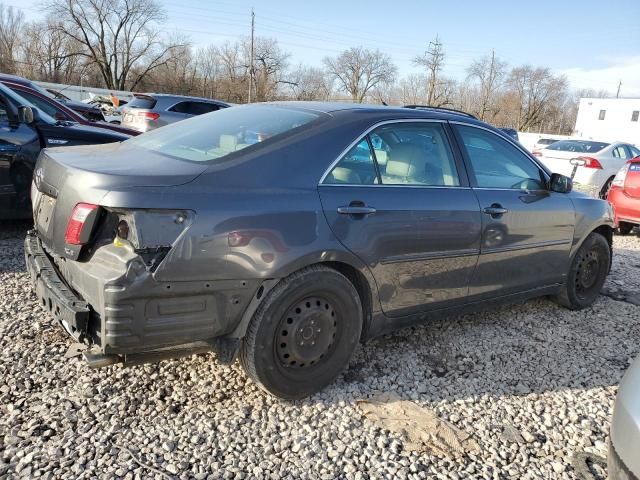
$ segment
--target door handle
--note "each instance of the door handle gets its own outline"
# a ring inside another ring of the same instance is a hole
[[[508,212],[508,209],[502,207],[500,204],[495,203],[490,206],[491,207],[486,207],[483,209],[483,213],[487,214],[495,218],[500,216]]]
[[[376,209],[372,207],[353,205],[337,207],[337,211],[339,214],[356,215],[367,215],[371,214],[376,213]]]

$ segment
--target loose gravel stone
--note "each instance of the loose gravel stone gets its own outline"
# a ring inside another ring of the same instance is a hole
[[[219,365],[212,354],[128,368],[114,366],[92,371],[77,358],[64,359],[70,340],[37,303],[25,271],[22,245],[27,223],[0,223],[0,478],[155,478],[196,479],[245,478],[366,479],[373,478],[440,479],[471,478],[576,479],[575,455],[606,456],[610,417],[618,381],[640,349],[640,309],[636,300],[640,287],[640,237],[615,237],[613,266],[603,294],[590,309],[570,312],[545,299],[437,321],[391,334],[359,347],[347,371],[330,387],[303,402],[283,402],[268,396],[247,379],[238,365]],[[409,451],[402,437],[364,420],[355,402],[386,391],[429,409],[478,441],[479,451],[456,458]],[[593,469],[604,479],[605,469],[598,465]]]

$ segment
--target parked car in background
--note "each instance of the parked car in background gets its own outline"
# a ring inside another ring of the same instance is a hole
[[[640,476],[640,457],[638,453],[640,446],[640,356],[634,362],[628,370],[620,383],[617,394],[611,423],[608,462],[608,480],[638,480]]]
[[[509,136],[513,139],[517,141],[519,141],[519,138],[517,130],[510,128],[500,128],[500,130]]]
[[[573,177],[575,187],[605,200],[614,177],[627,160],[640,155],[640,151],[635,147],[629,144],[621,142],[610,143],[586,140],[561,140],[541,149],[532,152],[550,171]]]
[[[491,126],[468,115],[445,111],[315,102],[284,102],[243,105],[189,119],[117,144],[45,151],[39,157],[33,199],[35,230],[25,238],[26,261],[39,299],[72,337],[86,345],[85,358],[91,366],[151,361],[213,349],[224,362],[238,357],[247,374],[264,390],[283,398],[301,398],[321,389],[342,372],[358,342],[426,319],[494,304],[550,294],[563,306],[576,310],[593,304],[610,269],[613,216],[609,203],[571,191],[571,179],[549,172],[519,144]]]
[[[215,100],[203,98],[164,94],[146,93],[136,93],[131,101],[120,109],[122,116],[122,125],[143,132],[149,131],[159,127],[183,120],[195,116],[219,110],[230,106],[229,104]]]
[[[608,200],[614,208],[614,212],[615,216],[614,221],[618,233],[624,235],[629,234],[635,226],[640,225],[640,157],[635,157],[627,162],[620,170],[615,177],[608,194]]]
[[[40,93],[53,99],[57,99],[63,103],[69,108],[75,111],[90,121],[104,121],[104,117],[100,109],[84,103],[71,100],[61,100],[59,91],[57,97],[56,95],[41,87],[34,82],[25,78],[14,75],[4,74],[0,74],[0,82],[10,82],[16,84],[24,85],[40,92]]]
[[[533,150],[539,150],[559,141],[558,139],[546,138],[541,138],[536,141],[536,142],[533,147]]]
[[[51,147],[117,142],[130,138],[129,136],[106,129],[69,122],[56,120],[4,85],[0,83],[0,219],[31,218],[30,187],[35,163],[42,148]],[[91,159],[85,158],[85,162],[90,163]],[[55,190],[49,190],[54,195]]]
[[[39,90],[34,89],[24,84],[18,84],[4,80],[0,80],[3,84],[55,119],[61,121],[69,121],[78,123],[83,125],[94,126],[133,136],[138,135],[139,131],[117,125],[104,121],[91,121],[68,107],[63,103],[44,94]]]

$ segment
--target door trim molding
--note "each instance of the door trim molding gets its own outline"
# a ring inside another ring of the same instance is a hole
[[[566,240],[556,240],[541,242],[529,243],[522,245],[518,245],[502,247],[483,249],[481,248],[480,254],[489,254],[505,252],[537,248],[560,245],[572,245],[572,239],[568,239]]]
[[[409,254],[385,257],[381,259],[380,264],[388,264],[435,259],[442,259],[480,255],[480,249],[461,249],[459,250],[455,250]]]

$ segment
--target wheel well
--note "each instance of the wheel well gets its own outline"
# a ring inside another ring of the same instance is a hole
[[[354,267],[348,264],[340,262],[325,262],[320,263],[339,272],[343,275],[354,285],[361,301],[363,312],[363,331],[360,338],[365,338],[372,318],[373,303],[370,285],[364,274]]]
[[[612,253],[613,243],[613,228],[607,225],[601,225],[592,231],[592,233],[597,233],[601,235],[606,239],[610,249],[611,255],[610,253],[609,271],[611,270],[613,257]]]

